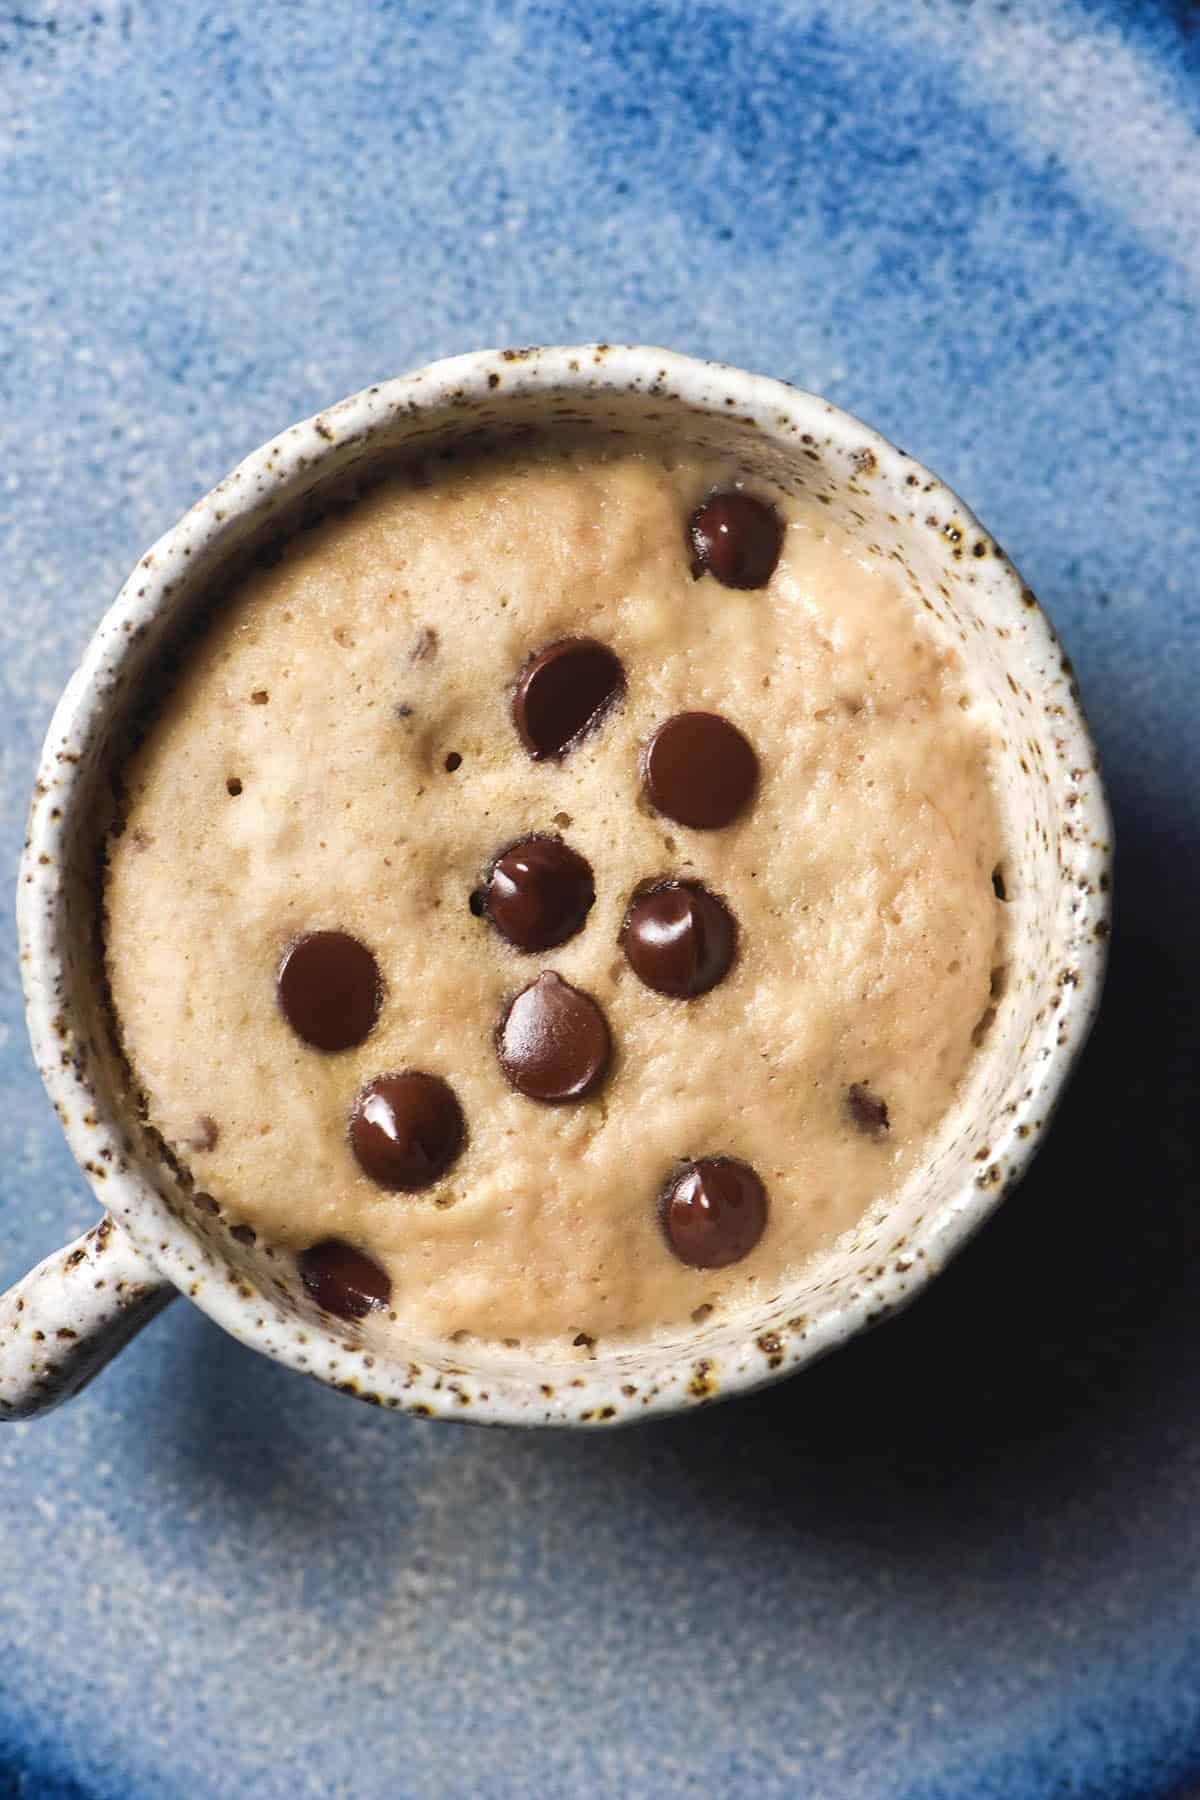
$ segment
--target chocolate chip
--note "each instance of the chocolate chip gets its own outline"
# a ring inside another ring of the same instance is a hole
[[[553,1104],[582,1099],[599,1085],[609,1065],[612,1043],[605,1015],[594,999],[547,970],[515,997],[503,1015],[496,1034],[497,1053],[503,1072],[514,1088],[531,1099]]]
[[[418,631],[410,650],[410,662],[415,663],[429,660],[435,656],[439,645],[439,636],[435,628],[425,626]]]
[[[668,1184],[661,1201],[661,1222],[669,1244],[677,1258],[692,1267],[709,1269],[723,1267],[743,1259],[758,1244],[767,1223],[768,1195],[757,1174],[744,1162],[723,1156],[689,1162]]]
[[[657,729],[643,750],[642,777],[647,797],[657,811],[679,823],[698,829],[715,829],[729,824],[747,806],[757,782],[758,760],[753,747],[738,729],[720,715],[706,712],[684,712],[673,716]]]
[[[485,891],[484,910],[493,925],[507,941],[523,952],[540,952],[566,941],[580,929],[595,899],[593,874],[588,862],[555,836],[531,835],[512,845],[495,860]]]
[[[522,743],[535,760],[565,755],[585,733],[595,728],[624,690],[625,678],[621,662],[610,648],[591,639],[565,639],[547,646],[528,661],[519,676],[512,704],[513,719]]]
[[[851,1117],[859,1129],[869,1135],[877,1137],[890,1128],[888,1108],[884,1101],[870,1092],[864,1084],[854,1083],[847,1090],[847,1107]]]
[[[688,537],[693,560],[692,572],[697,577],[707,570],[722,584],[739,590],[765,587],[776,566],[783,541],[783,525],[773,506],[736,490],[715,494],[693,514],[689,522]]]
[[[243,783],[241,779],[237,777],[231,777],[227,779],[226,785],[227,793],[232,797],[239,797],[243,791]]]
[[[207,1153],[215,1149],[219,1139],[219,1127],[211,1115],[204,1114],[198,1117],[193,1126],[190,1136],[185,1141],[188,1148],[197,1153]]]
[[[345,1319],[361,1319],[370,1312],[386,1307],[391,1297],[392,1286],[389,1276],[370,1258],[338,1238],[327,1238],[304,1250],[297,1259],[303,1286],[322,1309]]]
[[[457,1159],[464,1145],[465,1127],[461,1109],[452,1088],[438,1076],[411,1070],[378,1076],[360,1089],[351,1111],[349,1133],[351,1148],[361,1168],[375,1183],[394,1191],[415,1192],[435,1184]]]
[[[450,773],[454,773],[461,767],[463,759],[461,754],[453,750],[445,756],[444,765],[446,772]]]
[[[630,966],[644,984],[660,993],[679,998],[693,998],[713,988],[730,969],[736,946],[736,922],[724,903],[699,881],[669,880],[645,884],[634,894],[618,939]]]
[[[369,949],[348,933],[338,930],[321,930],[300,935],[285,951],[276,979],[280,1007],[296,1034],[310,1045],[327,1052],[338,1052],[363,1042],[375,1024],[382,999],[382,984],[377,962]]]

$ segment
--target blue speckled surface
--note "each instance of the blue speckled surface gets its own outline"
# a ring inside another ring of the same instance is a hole
[[[487,1434],[378,1416],[250,1356],[181,1302],[74,1406],[0,1436],[0,1794],[76,1800],[713,1795],[888,1800],[1170,1796],[1200,1774],[1200,1084],[1200,560],[1198,363],[1200,23],[1192,5],[943,0],[593,5],[159,0],[0,0],[0,868],[12,880],[37,746],[77,651],[138,552],[247,448],[331,398],[435,355],[491,342],[645,338],[787,376],[861,413],[938,470],[977,507],[1050,607],[1075,659],[1107,765],[1122,847],[1111,990],[1094,1044],[1034,1176],[915,1311],[782,1390],[687,1420],[600,1439]],[[28,1058],[7,914],[0,968],[0,1279],[15,1275],[93,1217]]]

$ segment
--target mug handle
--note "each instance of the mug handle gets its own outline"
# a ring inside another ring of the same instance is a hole
[[[176,1294],[176,1288],[152,1266],[113,1219],[107,1215],[74,1243],[51,1255],[0,1298],[0,1421],[29,1418],[52,1408],[81,1391],[144,1325],[150,1322]]]

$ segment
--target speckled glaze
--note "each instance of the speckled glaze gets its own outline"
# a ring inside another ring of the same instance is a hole
[[[45,1412],[81,1391],[121,1347],[174,1297],[176,1290],[149,1262],[108,1215],[64,1250],[51,1255],[0,1300],[0,1418],[22,1418]]]
[[[1108,930],[1111,847],[1107,803],[1071,668],[1047,619],[1003,552],[959,499],[913,460],[833,405],[776,381],[649,347],[597,346],[477,352],[368,389],[287,430],[236,468],[143,558],[105,618],[53,716],[38,777],[19,880],[18,912],[27,1013],[35,1057],[72,1149],[112,1221],[43,1265],[0,1302],[0,1418],[32,1413],[72,1393],[177,1289],[245,1344],[376,1405],[478,1421],[533,1424],[613,1424],[727,1397],[797,1369],[911,1300],[995,1207],[1029,1160],[1085,1038],[1101,994]],[[98,959],[94,876],[112,769],[148,669],[265,533],[283,530],[366,463],[414,447],[432,451],[487,432],[555,423],[665,434],[738,456],[749,471],[816,498],[873,553],[893,560],[959,644],[972,680],[1003,709],[997,780],[1011,846],[1005,867],[1011,917],[1006,991],[959,1108],[933,1146],[922,1181],[757,1313],[715,1321],[637,1349],[583,1349],[556,1362],[486,1346],[449,1346],[443,1361],[367,1350],[357,1329],[318,1313],[284,1260],[232,1239],[220,1218],[199,1212],[152,1138],[126,1114]],[[116,1279],[104,1284],[101,1251]]]

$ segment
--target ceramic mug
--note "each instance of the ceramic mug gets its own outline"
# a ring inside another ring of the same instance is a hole
[[[609,1423],[650,1416],[749,1389],[800,1367],[912,1299],[996,1206],[1029,1160],[1085,1039],[1101,993],[1109,916],[1110,824],[1102,783],[1071,669],[1049,623],[1009,560],[959,499],[912,459],[830,403],[773,380],[652,348],[599,346],[471,353],[367,389],[280,435],[244,461],[144,556],[100,626],[55,713],[43,752],[19,877],[18,924],[28,1022],[35,1057],[70,1144],[107,1215],[0,1299],[0,1417],[26,1417],[74,1393],[178,1291],[245,1344],[373,1403],[417,1413],[508,1423]],[[198,619],[266,537],[288,530],[367,463],[533,426],[653,432],[739,459],[751,475],[816,497],[872,556],[897,559],[960,651],[971,686],[992,699],[999,722],[995,780],[1008,843],[1003,879],[1008,910],[1007,986],[954,1113],[931,1144],[920,1175],[789,1287],[754,1309],[694,1324],[641,1347],[601,1346],[588,1359],[451,1343],[438,1356],[366,1344],[358,1327],[321,1313],[285,1261],[232,1238],[220,1218],[200,1212],[131,1107],[109,1016],[97,927],[100,846],[111,809],[111,779],[148,678],[169,644]]]

